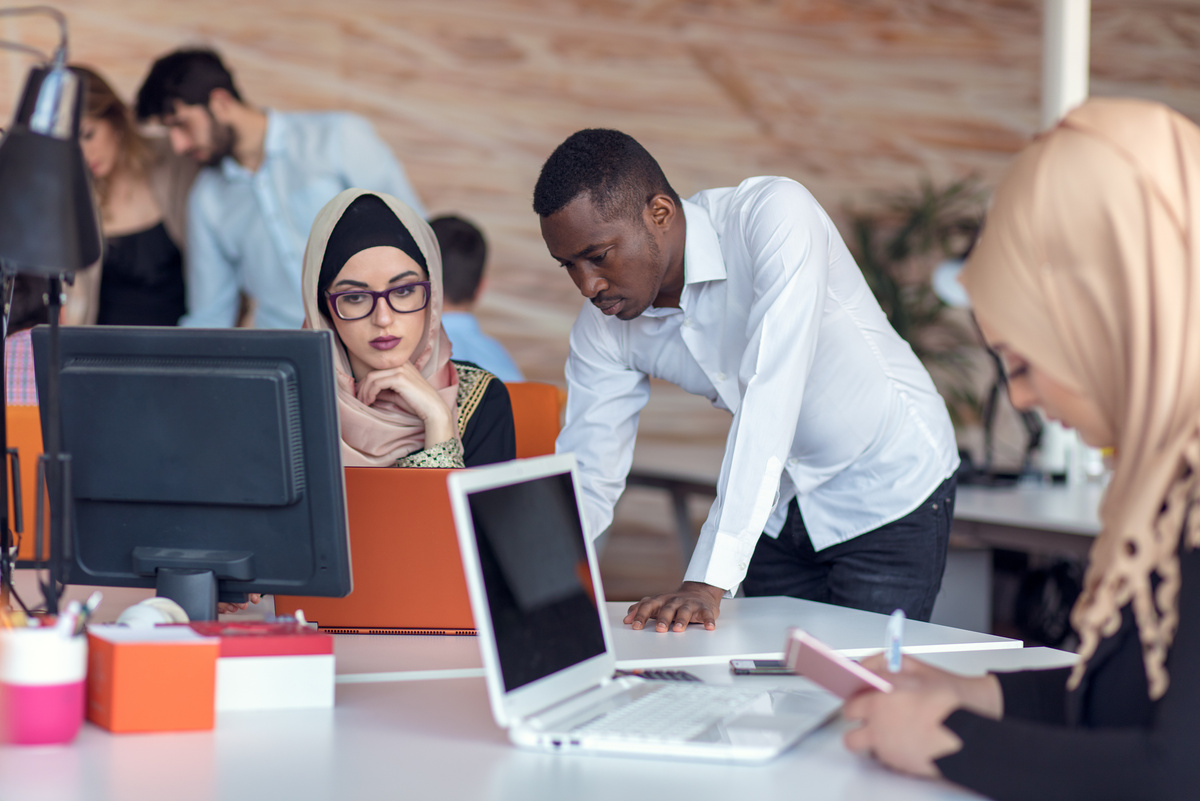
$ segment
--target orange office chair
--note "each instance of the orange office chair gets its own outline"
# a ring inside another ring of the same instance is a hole
[[[14,498],[10,493],[9,502],[10,527],[14,530],[14,536],[20,537],[20,547],[17,557],[20,561],[34,559],[34,523],[38,460],[43,451],[43,443],[38,406],[6,406],[7,447],[18,449],[20,466],[19,479],[24,533],[17,535]]]
[[[515,382],[506,384],[512,405],[516,439],[517,458],[554,454],[555,442],[561,428],[561,414],[565,397],[555,385],[539,382]]]

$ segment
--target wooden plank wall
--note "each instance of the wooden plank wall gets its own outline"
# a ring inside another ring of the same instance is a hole
[[[558,142],[581,126],[618,127],[638,137],[658,158],[682,195],[757,174],[784,174],[804,182],[834,215],[846,204],[915,184],[923,175],[942,181],[974,174],[993,181],[1011,153],[1035,132],[1038,116],[1040,2],[1032,0],[278,0],[58,0],[70,21],[72,59],[99,67],[127,97],[132,96],[154,57],[181,44],[208,43],[224,53],[249,101],[282,109],[350,109],[369,116],[400,157],[431,212],[457,211],[479,220],[492,241],[491,284],[480,313],[486,327],[505,339],[530,378],[561,383],[567,331],[580,302],[575,289],[544,252],[529,197],[541,163]],[[1194,117],[1200,114],[1200,5],[1182,0],[1093,0],[1093,92],[1161,98]],[[642,422],[645,437],[720,443],[727,418],[694,399],[662,390]],[[0,109],[10,110],[29,60],[7,53],[0,61]],[[50,47],[54,28],[47,21],[0,20],[0,35]]]

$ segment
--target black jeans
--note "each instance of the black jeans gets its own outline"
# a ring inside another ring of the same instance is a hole
[[[743,585],[746,596],[784,595],[887,614],[900,607],[909,618],[928,622],[942,580],[956,492],[956,476],[951,476],[911,513],[899,519],[847,541],[815,552],[797,504],[793,499],[779,537],[760,536]]]

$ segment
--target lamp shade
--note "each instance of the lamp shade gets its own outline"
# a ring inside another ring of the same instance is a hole
[[[98,261],[101,251],[100,233],[88,172],[78,140],[79,119],[82,108],[82,86],[78,77],[62,67],[32,69],[13,124],[0,143],[0,258],[16,271],[51,276],[71,274]]]

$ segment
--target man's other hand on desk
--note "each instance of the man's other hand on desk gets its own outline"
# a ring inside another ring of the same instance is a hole
[[[669,630],[683,631],[689,623],[702,623],[707,630],[713,630],[720,611],[720,603],[726,591],[701,582],[685,582],[676,591],[644,598],[631,606],[623,622],[631,625],[634,630],[641,630],[649,619],[656,618],[656,630],[663,633]]]
[[[257,593],[248,593],[248,603],[218,602],[218,613],[223,614],[233,613],[247,609],[250,604],[258,604],[261,600],[261,594]]]

